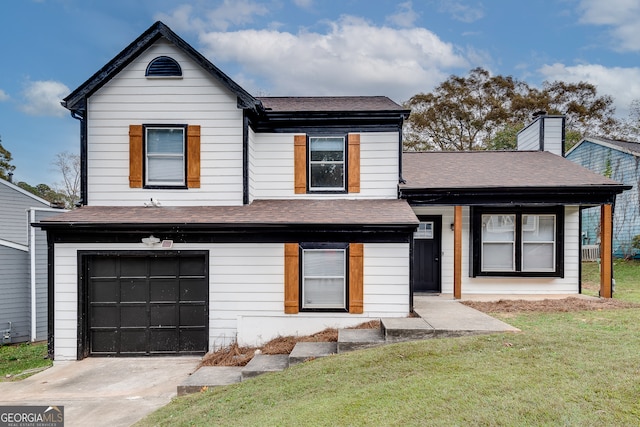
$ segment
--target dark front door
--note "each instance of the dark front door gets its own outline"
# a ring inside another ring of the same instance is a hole
[[[208,279],[206,257],[203,253],[175,252],[158,253],[145,255],[127,253],[87,256],[85,264],[85,276],[88,301],[87,306],[86,355],[125,356],[182,354],[204,354],[208,349]]]
[[[413,270],[414,282],[414,292],[430,292],[437,293],[441,292],[441,229],[442,221],[440,216],[419,216],[420,222],[419,228],[414,234]]]

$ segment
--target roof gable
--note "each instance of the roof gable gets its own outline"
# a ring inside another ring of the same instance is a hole
[[[181,50],[228,89],[237,96],[239,107],[255,110],[261,107],[260,102],[236,83],[229,77],[163,23],[159,21],[154,24],[109,62],[63,100],[62,105],[73,112],[82,111],[86,108],[86,99],[103,86],[160,38],[164,38]]]
[[[51,205],[49,202],[41,198],[18,186],[3,179],[0,179],[0,191],[7,189],[8,191],[12,191],[19,194],[23,197],[30,199],[47,207],[50,207]]]
[[[569,156],[569,155],[587,142],[602,146],[619,151],[638,157],[640,157],[640,143],[631,141],[616,140],[597,137],[585,137],[580,142],[575,145],[566,153],[565,157]]]

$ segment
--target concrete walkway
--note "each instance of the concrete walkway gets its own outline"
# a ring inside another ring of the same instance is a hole
[[[108,427],[130,426],[148,414],[169,403],[172,397],[176,396],[176,386],[185,380],[197,367],[201,357],[180,357],[128,358],[89,358],[75,362],[55,362],[53,367],[20,381],[12,382],[0,382],[0,406],[28,405],[33,406],[64,406],[65,427],[83,426]]]

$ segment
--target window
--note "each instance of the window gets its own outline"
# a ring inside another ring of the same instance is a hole
[[[345,191],[345,137],[327,136],[321,137],[309,137],[308,147],[309,183],[309,191]]]
[[[563,236],[562,227],[563,219],[562,208],[553,208],[497,210],[481,209],[474,210],[474,275],[562,276],[563,272]]]
[[[414,239],[433,239],[434,222],[432,221],[423,222],[421,221],[418,228],[414,234]]]
[[[326,245],[316,248],[302,248],[301,309],[334,309],[345,310],[347,297],[347,248],[343,245],[332,247],[326,247],[332,245]]]
[[[145,126],[145,184],[148,186],[158,186],[185,187],[185,158],[185,136],[186,126],[154,126]]]

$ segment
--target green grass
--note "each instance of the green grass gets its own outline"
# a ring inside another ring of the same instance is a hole
[[[177,399],[139,423],[140,426],[186,425],[283,426],[458,426],[476,425],[489,426],[615,426],[640,425],[640,308],[585,312],[561,313],[528,313],[502,318],[520,329],[522,333],[430,340],[385,346],[380,348],[333,356],[296,366],[280,373],[267,374],[250,381]],[[640,263],[619,261],[616,265],[616,298],[640,303]],[[593,274],[588,265],[582,275]]]
[[[52,361],[47,358],[47,343],[41,343],[31,344],[29,343],[0,346],[0,381],[22,379],[30,375],[28,373],[21,375],[27,371],[36,370],[40,368],[48,367],[52,365]]]
[[[614,277],[615,281],[614,298],[631,302],[636,302],[640,303],[640,261],[636,260],[626,260],[616,259],[614,262]],[[582,265],[582,287],[583,293],[587,295],[598,296],[600,276],[599,264],[595,262],[584,262]]]

